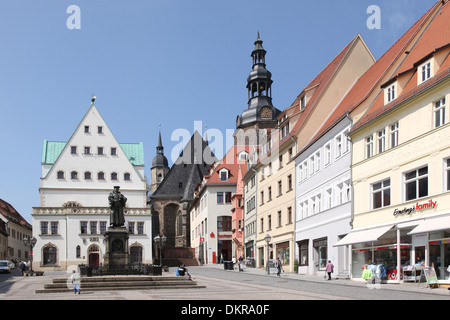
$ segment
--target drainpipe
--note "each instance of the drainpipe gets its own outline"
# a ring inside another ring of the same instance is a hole
[[[352,230],[353,228],[354,216],[354,190],[353,185],[352,166],[353,144],[351,137],[348,135],[346,135],[347,139],[350,143],[350,170],[351,192],[351,200],[350,211],[351,209],[350,215],[351,213],[350,222],[350,226]],[[349,273],[349,277],[352,278],[352,245],[347,246],[348,250],[349,263],[348,264],[349,268],[348,273]],[[351,117],[349,112],[347,112],[346,117],[350,122],[351,126],[352,129],[353,126],[353,118]]]
[[[68,264],[68,227],[67,218],[67,214],[66,212],[65,221],[66,237],[65,244],[66,242],[66,260],[65,265],[66,263],[66,268],[65,268],[67,272]]]
[[[401,268],[401,250],[400,245],[401,237],[400,230],[397,225],[397,228],[397,266],[397,282],[400,283],[401,275],[400,276]]]
[[[351,197],[352,201],[351,206],[351,218],[350,225],[353,230],[354,212],[354,193],[352,171],[352,163],[353,147],[353,143],[351,137],[348,135],[347,134],[347,139],[350,143],[350,149],[351,147],[350,154],[350,171],[351,191]],[[353,126],[353,120],[349,112],[347,112],[346,117],[350,121],[351,125],[351,129]]]

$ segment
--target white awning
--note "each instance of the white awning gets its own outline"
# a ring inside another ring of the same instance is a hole
[[[414,229],[410,232],[407,234],[411,235],[414,234],[418,234],[441,230],[450,229],[450,216],[446,216],[442,217],[429,219],[427,219],[421,223]]]
[[[390,225],[392,226],[387,226],[370,229],[365,230],[353,231],[351,232],[342,239],[335,244],[334,247],[343,246],[360,243],[377,241],[380,237],[390,230],[394,226]]]

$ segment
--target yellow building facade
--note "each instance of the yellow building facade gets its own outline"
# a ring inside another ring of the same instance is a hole
[[[429,23],[425,22],[423,29],[412,43],[412,50],[406,52],[406,57],[395,70],[393,75],[380,86],[378,97],[371,101],[371,107],[355,124],[350,134],[353,144],[352,167],[352,180],[354,196],[353,230],[336,245],[349,247],[352,253],[352,279],[361,278],[363,269],[382,270],[377,276],[382,280],[407,281],[418,281],[422,272],[433,269],[440,283],[450,283],[450,114],[449,110],[450,92],[450,39],[447,31],[450,12],[449,4],[437,4],[428,14]]]

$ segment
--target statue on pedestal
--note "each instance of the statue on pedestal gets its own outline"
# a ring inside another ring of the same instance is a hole
[[[128,199],[119,191],[120,187],[118,186],[114,186],[114,190],[110,193],[108,198],[109,202],[110,210],[110,227],[120,227],[124,226],[125,222],[124,213],[125,204]]]

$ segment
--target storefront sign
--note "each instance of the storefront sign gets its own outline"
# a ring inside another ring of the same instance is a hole
[[[398,246],[396,245],[392,245],[390,246],[386,246],[369,248],[357,249],[352,250],[353,253],[366,252],[376,251],[381,250],[392,250],[397,249]],[[400,245],[401,250],[402,249],[407,248],[412,248],[412,246],[410,245]]]
[[[432,267],[426,267],[428,268],[424,268],[424,271],[428,285],[439,285],[438,279],[434,268]]]
[[[433,201],[431,198],[428,202],[420,204],[421,203],[416,203],[416,205],[408,208],[400,209],[395,209],[393,214],[394,216],[407,214],[410,215],[416,212],[417,212],[429,209],[435,209],[437,206],[437,201]]]

